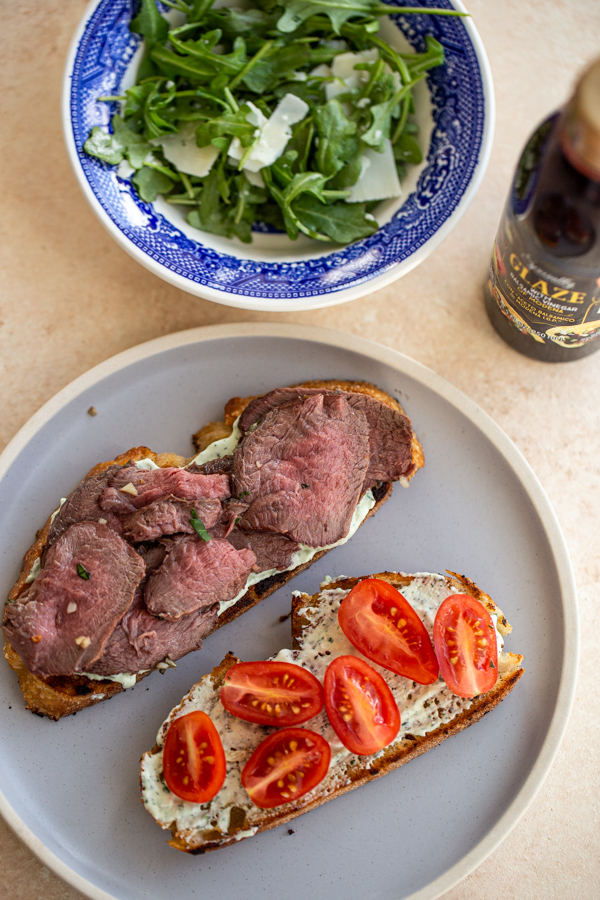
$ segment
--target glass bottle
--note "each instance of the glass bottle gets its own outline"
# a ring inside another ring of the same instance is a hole
[[[498,230],[485,290],[485,304],[490,320],[500,335],[514,348],[530,357],[549,362],[571,361],[600,349],[600,58],[584,72],[571,99],[564,109],[544,121],[533,134],[522,153]]]

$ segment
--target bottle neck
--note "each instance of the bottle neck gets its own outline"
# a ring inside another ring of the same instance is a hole
[[[589,124],[578,112],[575,100],[571,100],[562,112],[558,126],[561,148],[569,163],[583,175],[593,181],[600,183],[600,133]]]

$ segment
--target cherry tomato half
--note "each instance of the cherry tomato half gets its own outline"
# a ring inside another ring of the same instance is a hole
[[[469,698],[489,691],[496,683],[498,672],[498,655],[496,635],[492,619],[487,609],[470,595],[456,594],[446,598],[439,608],[434,621],[434,642],[442,676],[449,689],[460,697]]]
[[[331,751],[328,742],[319,734],[307,729],[293,728],[285,728],[270,735],[257,747],[242,770],[241,777],[242,784],[254,804],[263,809],[269,809],[297,800],[318,785],[327,773],[331,756]]]
[[[420,684],[431,684],[438,678],[439,667],[428,632],[417,614],[398,590],[387,582],[377,579],[365,579],[357,584],[343,601],[339,609],[338,618],[341,629],[352,644],[367,658],[387,669]]]
[[[175,719],[168,730],[165,742],[163,756],[163,767],[165,780],[170,791],[184,800],[196,803],[205,803],[212,799],[222,787],[226,776],[226,760],[220,737],[213,723],[207,714],[201,711],[196,711]]]
[[[227,711],[244,720],[264,725],[283,726],[297,725],[307,721],[320,712],[324,705],[323,689],[317,678],[310,672],[298,665],[275,661],[237,663],[227,673],[220,697],[222,704]]]
[[[361,755],[369,755],[377,752],[392,742],[397,735],[400,727],[400,713],[389,687],[381,675],[366,662],[356,657],[348,655],[335,658],[327,668],[324,680],[326,710],[331,724],[344,746],[352,752]]]

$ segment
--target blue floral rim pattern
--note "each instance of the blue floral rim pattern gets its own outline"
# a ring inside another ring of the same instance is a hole
[[[71,75],[70,102],[70,124],[81,170],[99,206],[125,238],[157,264],[196,285],[229,294],[277,300],[323,296],[352,288],[376,277],[408,259],[436,234],[458,207],[472,179],[479,160],[483,140],[486,104],[479,61],[462,18],[415,15],[391,17],[416,51],[424,51],[426,35],[434,36],[445,48],[446,64],[429,72],[427,80],[432,100],[434,126],[426,165],[416,187],[390,221],[370,237],[317,258],[293,262],[265,262],[240,258],[205,246],[200,231],[197,240],[192,240],[151,206],[141,201],[129,183],[117,178],[116,169],[85,154],[82,147],[94,125],[108,126],[110,115],[109,104],[96,102],[98,97],[118,93],[123,78],[141,39],[128,30],[136,0],[100,0],[87,22],[76,50]],[[453,8],[449,0],[425,0],[420,5]],[[232,252],[243,253],[241,246]]]

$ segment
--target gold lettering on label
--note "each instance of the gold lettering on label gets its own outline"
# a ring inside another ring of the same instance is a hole
[[[511,253],[509,258],[511,266],[519,275],[522,267],[521,261],[515,253]]]
[[[576,303],[583,303],[586,297],[586,293],[578,292],[571,292],[571,302]]]
[[[531,286],[533,290],[539,290],[542,294],[548,295],[548,287],[547,282],[543,280],[540,280]]]
[[[552,299],[562,299],[567,300],[568,290],[564,289],[553,288],[554,292],[552,295]]]

